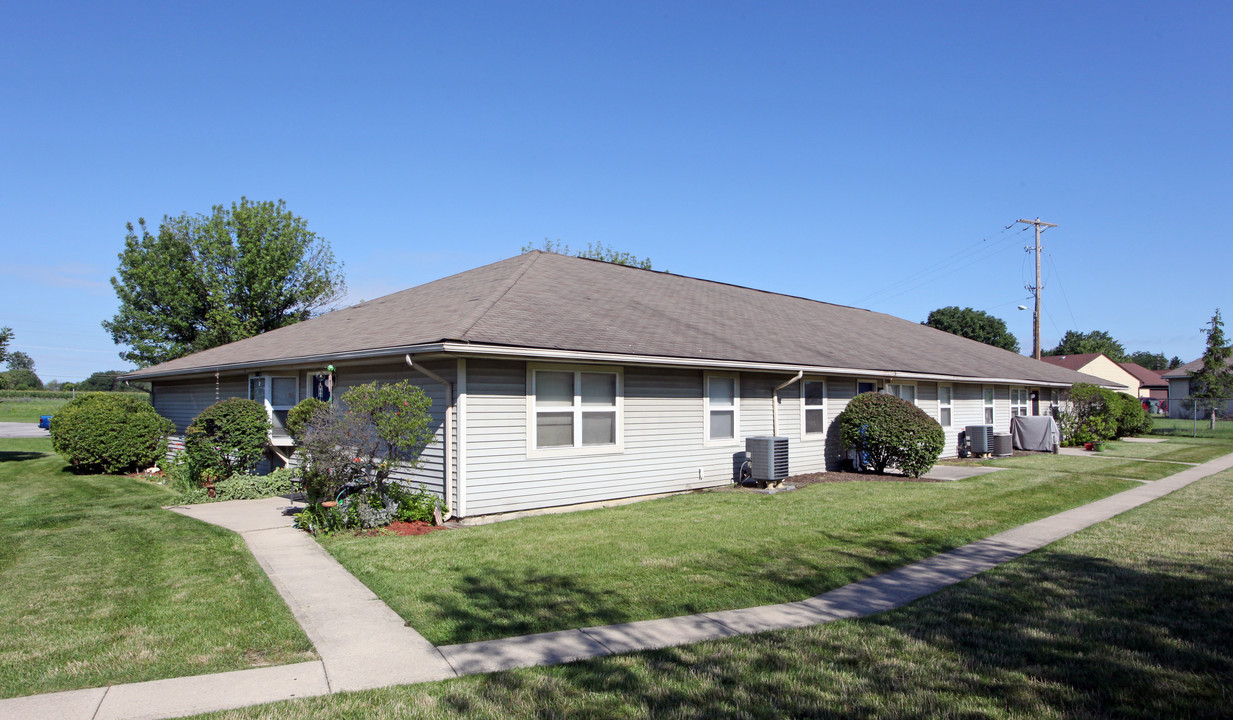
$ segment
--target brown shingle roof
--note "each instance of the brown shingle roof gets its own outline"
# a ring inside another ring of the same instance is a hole
[[[1162,379],[1160,375],[1154,371],[1136,363],[1130,362],[1117,363],[1120,366],[1135,377],[1143,387],[1149,387],[1166,388],[1168,384],[1167,380]]]
[[[139,379],[263,363],[274,364],[323,360],[350,353],[399,354],[405,347],[451,341],[483,345],[867,370],[873,372],[907,372],[975,378],[998,378],[1047,383],[1093,382],[1093,378],[889,315],[711,281],[539,251],[533,251],[266,333],[131,373],[128,378]]]
[[[1166,379],[1173,378],[1188,378],[1191,372],[1195,372],[1201,369],[1203,365],[1203,358],[1201,357],[1172,370],[1166,372],[1161,376]],[[1233,366],[1233,359],[1229,360],[1228,365]]]

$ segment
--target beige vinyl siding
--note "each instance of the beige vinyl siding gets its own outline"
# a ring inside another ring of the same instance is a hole
[[[610,452],[561,453],[548,457],[527,457],[526,363],[469,358],[467,373],[467,454],[466,514],[480,515],[725,485],[731,483],[734,454],[744,450],[744,438],[750,435],[768,435],[772,432],[771,390],[790,376],[741,373],[740,378],[739,423],[736,441],[719,445],[706,444],[703,435],[703,370],[693,369],[623,367],[623,450]],[[799,445],[798,390],[793,385],[781,392],[780,431]]]
[[[247,375],[229,375],[220,377],[217,382],[212,378],[206,379],[158,381],[153,382],[152,405],[159,413],[175,423],[177,435],[181,435],[186,431],[187,427],[203,410],[219,401],[233,397],[246,398],[248,392]]]

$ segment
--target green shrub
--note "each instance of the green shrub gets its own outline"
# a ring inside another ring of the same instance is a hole
[[[940,425],[912,403],[895,396],[879,393],[862,393],[852,400],[839,416],[841,440],[845,447],[854,448],[866,454],[878,474],[884,473],[886,467],[893,465],[911,477],[919,477],[929,471],[940,455],[945,443],[945,435]]]
[[[288,411],[286,426],[288,433],[294,438],[300,438],[316,414],[320,412],[328,411],[331,406],[326,402],[316,398],[309,397],[304,399]]]
[[[51,430],[54,449],[78,472],[99,472],[111,474],[135,471],[151,467],[166,456],[167,438],[175,429],[173,423],[159,415],[147,401],[131,395],[89,392],[66,404],[53,415]]]
[[[395,519],[405,522],[413,522],[418,521],[431,523],[434,519],[434,511],[440,504],[439,497],[429,492],[422,483],[416,491],[409,491],[402,485],[392,482],[388,487],[389,496],[398,504],[394,514]],[[443,515],[448,513],[448,508],[442,508]]]
[[[1074,445],[1113,439],[1148,432],[1151,427],[1151,419],[1143,408],[1140,400],[1128,394],[1116,392],[1090,384],[1078,383],[1072,387],[1069,393],[1069,409],[1059,412],[1059,425],[1065,444]]]
[[[1143,407],[1141,400],[1127,393],[1119,392],[1114,392],[1114,401],[1110,403],[1113,409],[1116,428],[1115,437],[1125,437],[1148,433],[1152,426],[1150,415]]]
[[[194,478],[229,478],[234,475],[248,473],[264,455],[270,429],[270,422],[264,406],[258,402],[241,398],[229,398],[206,408],[188,427],[185,436],[185,451],[188,456]]]

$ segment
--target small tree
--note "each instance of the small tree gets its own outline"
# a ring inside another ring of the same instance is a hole
[[[868,456],[878,474],[884,473],[886,467],[894,465],[911,477],[919,477],[929,470],[940,455],[945,443],[945,435],[940,425],[912,403],[895,396],[879,393],[862,393],[851,401],[839,416],[841,440],[845,447],[854,448]]]
[[[6,360],[8,356],[8,346],[12,339],[13,332],[11,328],[7,326],[0,328],[0,363]]]
[[[397,468],[417,468],[420,454],[434,436],[429,410],[432,401],[421,389],[407,381],[392,384],[372,383],[351,388],[340,396],[341,404],[312,413],[297,443],[297,452],[304,455],[299,471],[310,505],[297,521],[300,526],[313,531],[349,526],[371,527],[387,524],[405,505],[421,503],[426,493],[410,494],[389,479]],[[366,489],[348,496],[339,507],[326,507],[347,483],[365,478],[372,484]]]
[[[207,474],[219,479],[225,479],[238,472],[250,472],[264,454],[271,425],[265,407],[256,401],[234,397],[219,402],[206,408],[188,427],[185,436],[185,450],[190,460],[195,475]]]
[[[1200,368],[1190,372],[1191,397],[1210,400],[1210,428],[1214,430],[1219,400],[1233,398],[1233,368],[1230,368],[1230,362],[1233,357],[1233,347],[1226,342],[1220,310],[1217,308],[1207,327],[1202,330],[1207,336],[1207,345]]]

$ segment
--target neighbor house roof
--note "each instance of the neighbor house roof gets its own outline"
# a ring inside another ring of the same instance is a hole
[[[1132,375],[1140,382],[1141,386],[1148,387],[1165,388],[1169,384],[1158,373],[1139,364],[1131,362],[1123,362],[1117,364]]]
[[[132,380],[271,365],[331,361],[347,358],[438,351],[467,353],[505,351],[512,355],[560,350],[559,356],[590,353],[632,359],[649,358],[781,366],[810,370],[841,369],[975,379],[998,379],[1054,385],[1104,381],[886,314],[722,283],[540,251],[533,251],[249,338],[130,373]]]
[[[1041,360],[1050,364],[1077,371],[1086,366],[1096,359],[1102,356],[1102,353],[1083,353],[1081,354],[1076,354],[1056,356],[1042,356]]]
[[[1188,378],[1192,372],[1197,372],[1203,367],[1203,357],[1200,358],[1180,366],[1172,370],[1166,372],[1161,376],[1166,380],[1171,379]],[[1233,367],[1233,357],[1226,363]]]

